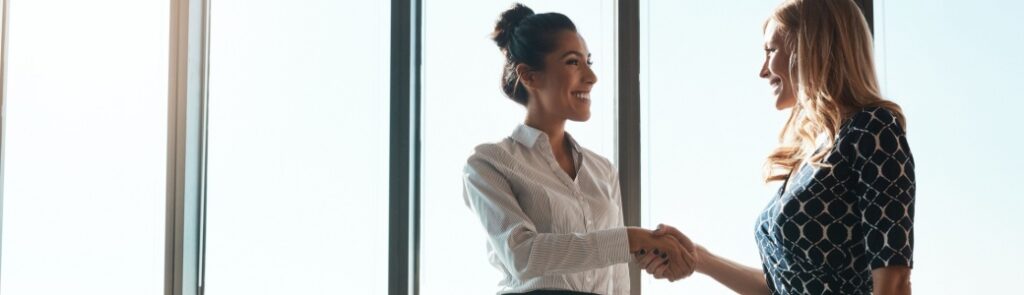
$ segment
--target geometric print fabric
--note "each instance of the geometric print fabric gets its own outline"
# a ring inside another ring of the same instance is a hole
[[[872,294],[872,269],[893,265],[912,266],[915,184],[914,163],[904,131],[890,111],[879,106],[862,110],[846,120],[837,135],[834,148],[823,160],[832,167],[816,167],[804,163],[794,176],[786,181],[759,216],[755,233],[767,282],[773,294]]]

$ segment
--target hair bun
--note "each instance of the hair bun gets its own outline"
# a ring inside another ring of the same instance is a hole
[[[526,18],[534,14],[534,11],[528,7],[520,3],[515,3],[512,8],[505,11],[501,14],[499,19],[492,34],[492,38],[500,48],[507,49],[511,41],[515,28]]]

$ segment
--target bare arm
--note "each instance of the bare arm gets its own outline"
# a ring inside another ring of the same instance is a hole
[[[740,294],[771,294],[762,269],[750,267],[715,255],[708,251],[702,246],[697,246],[700,264],[698,264],[696,271],[709,276],[734,291]]]
[[[873,293],[877,295],[907,295],[911,294],[911,289],[910,278],[911,268],[904,266],[890,266],[872,270],[873,288]]]
[[[695,245],[696,251],[695,259],[696,263],[696,272],[702,273],[709,276],[734,291],[740,294],[770,294],[770,290],[768,286],[762,269],[746,266],[719,256],[714,255],[701,245]],[[677,229],[673,227],[665,225],[660,225],[654,235],[669,235],[674,237],[678,240],[684,240],[688,241],[690,240]],[[661,269],[655,267],[653,273],[657,278],[662,276]],[[649,268],[648,272],[653,272]]]

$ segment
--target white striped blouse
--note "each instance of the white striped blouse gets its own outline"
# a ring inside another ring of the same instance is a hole
[[[631,261],[626,230],[624,225],[617,171],[608,160],[582,147],[570,136],[566,134],[572,144],[576,161],[577,176],[574,180],[557,165],[547,135],[540,130],[520,124],[511,136],[497,143],[478,145],[464,168],[464,198],[467,205],[479,218],[488,236],[487,249],[490,263],[503,273],[504,279],[499,284],[498,294],[524,292],[535,290],[568,290],[601,294],[629,294],[629,279],[627,263]]]

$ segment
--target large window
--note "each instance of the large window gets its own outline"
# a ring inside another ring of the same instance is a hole
[[[246,1],[218,0],[211,3],[206,273],[206,294],[386,294],[388,287],[388,197],[390,12],[389,1]]]
[[[650,228],[662,223],[673,225],[713,252],[753,267],[760,266],[754,235],[755,220],[779,184],[765,185],[761,178],[762,166],[767,155],[775,146],[777,135],[788,113],[776,111],[769,83],[757,76],[764,60],[762,24],[778,3],[774,1],[662,1],[642,1],[641,13],[642,195],[642,226]],[[691,294],[724,294],[732,292],[706,276],[696,275],[684,281],[673,283],[653,279],[645,273],[643,292],[655,294],[670,294],[684,291]]]
[[[617,147],[633,147],[635,136],[616,136],[618,120],[635,127],[636,117],[617,118],[617,102],[636,103],[632,96],[617,97],[620,78],[617,48],[640,47],[640,175],[620,175],[627,184],[641,180],[641,227],[672,224],[713,252],[753,267],[761,266],[754,237],[755,220],[781,183],[763,184],[762,165],[774,147],[789,110],[777,112],[769,83],[757,76],[764,59],[762,25],[779,1],[617,0],[344,1],[330,0],[3,0],[5,33],[0,116],[0,294],[160,294],[172,289],[199,290],[192,282],[198,279],[207,294],[384,294],[402,288],[425,294],[494,294],[501,272],[489,264],[486,233],[463,199],[463,167],[476,145],[504,140],[525,117],[525,109],[504,96],[498,84],[504,57],[489,36],[501,12],[520,1],[538,12],[561,12],[573,20],[591,51],[598,82],[594,88],[591,120],[568,123],[567,130],[584,146],[615,162]],[[1024,76],[1024,1],[877,1],[873,7],[876,62],[884,96],[903,106],[917,169],[914,288],[918,293],[993,294],[1012,290],[1021,278],[1024,238],[1018,217],[1024,198],[1015,184],[1023,179],[1019,114],[1024,107],[1018,85]],[[673,284],[642,275],[643,294],[721,294],[732,292],[703,274]],[[412,185],[408,206],[419,197],[419,213],[389,211],[405,180]],[[389,241],[390,221],[419,216],[407,240]],[[392,113],[392,94],[407,93],[412,114]],[[619,19],[640,21],[640,44],[617,44],[634,23]],[[411,254],[409,268],[389,269],[395,254]],[[410,134],[389,134],[405,117],[412,118]],[[640,5],[640,15],[619,15],[620,4]],[[406,79],[405,70],[420,78],[407,89],[390,79]],[[392,23],[414,29],[411,35],[392,36]],[[409,179],[390,179],[391,172],[408,173]],[[410,171],[388,171],[399,164],[410,164]],[[391,19],[411,8],[411,17]]]
[[[922,1],[876,1],[876,48],[884,95],[900,103],[907,117],[907,135],[915,157],[917,182],[915,268],[913,276],[915,294],[996,294],[1015,289],[1022,278],[1019,267],[1024,261],[1024,234],[1019,217],[1024,201],[1018,185],[1024,177],[1024,159],[1019,155],[1022,149],[1020,113],[1024,106],[1019,86],[1024,74],[1024,28],[1019,20],[1024,7],[1023,2],[986,0],[982,1],[948,1],[937,3]]]
[[[501,12],[511,7],[510,1],[427,1],[423,6],[423,107],[421,256],[420,291],[426,295],[458,293],[483,294],[496,292],[501,273],[489,264],[486,249],[487,238],[478,218],[466,207],[462,194],[462,171],[467,159],[477,144],[499,141],[510,135],[515,127],[525,119],[525,109],[504,96],[499,86],[503,57],[489,36]],[[595,61],[594,69],[599,80],[593,90],[592,118],[587,122],[567,124],[566,130],[578,139],[580,144],[610,159],[614,159],[615,24],[614,1],[522,1],[538,13],[553,11],[565,14],[575,22],[579,32],[585,39]]]
[[[108,0],[90,1],[55,0],[10,0],[9,31],[5,105],[6,113],[3,194],[3,237],[0,294],[159,294],[163,291],[164,237],[167,148],[168,4],[163,1]]]

